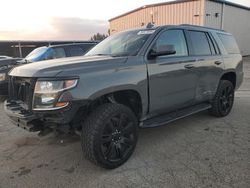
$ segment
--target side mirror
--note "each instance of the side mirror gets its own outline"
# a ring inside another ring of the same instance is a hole
[[[155,50],[151,50],[149,54],[149,56],[154,58],[160,56],[171,55],[176,54],[176,51],[174,45],[162,45],[156,48],[158,49]]]

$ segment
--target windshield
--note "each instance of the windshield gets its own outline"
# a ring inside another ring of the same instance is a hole
[[[35,60],[42,55],[47,51],[48,47],[39,47],[41,48],[37,48],[35,49],[24,58],[29,61],[34,61]]]
[[[100,43],[87,53],[86,56],[102,55],[119,56],[133,56],[137,55],[140,50],[145,43],[151,35],[156,30],[144,30],[140,31],[136,30],[138,31],[131,31],[125,32],[112,36],[109,37]]]

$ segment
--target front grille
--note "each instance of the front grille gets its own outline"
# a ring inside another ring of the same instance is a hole
[[[23,108],[25,108],[25,110],[31,110],[32,106],[32,102],[33,94],[34,90],[35,80],[31,78],[18,77],[14,77],[10,76],[9,79],[9,99],[12,101],[20,101],[24,103]]]

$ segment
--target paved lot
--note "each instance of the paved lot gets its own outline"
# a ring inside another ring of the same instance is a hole
[[[104,170],[93,165],[82,157],[80,142],[78,137],[56,137],[51,135],[46,137],[41,138],[34,134],[29,133],[11,124],[3,112],[2,103],[0,105],[0,188],[11,187],[90,187],[173,187],[234,187],[247,188],[250,184],[250,57],[245,64],[245,76],[244,83],[237,93],[234,107],[231,114],[227,117],[222,119],[211,117],[205,112],[189,117],[159,128],[143,130],[140,131],[139,140],[136,150],[132,157],[126,164],[119,168],[114,170]]]

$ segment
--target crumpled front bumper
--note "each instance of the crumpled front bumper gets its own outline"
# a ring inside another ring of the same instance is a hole
[[[70,103],[70,105],[65,108],[59,110],[51,111],[31,111],[25,110],[24,103],[21,101],[6,100],[4,103],[4,109],[6,113],[12,122],[19,127],[21,127],[28,131],[33,132],[40,131],[47,127],[53,128],[57,128],[61,126],[69,126],[69,125],[76,117],[76,115],[78,111],[82,106],[87,105],[87,101],[85,102],[81,101],[77,101]]]
[[[21,106],[23,106],[23,102],[19,101],[10,101],[6,100],[4,103],[4,108],[5,112],[13,123],[19,127],[21,127],[31,132],[39,131],[43,128],[42,123],[39,119],[39,116],[36,115],[26,110]]]

